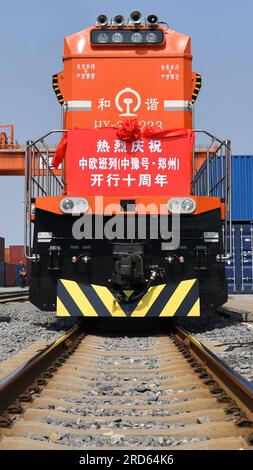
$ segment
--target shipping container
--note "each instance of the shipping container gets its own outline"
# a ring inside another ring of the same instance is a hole
[[[20,286],[21,282],[20,276],[20,272],[22,265],[18,265],[20,264],[16,265],[16,286]]]
[[[0,237],[0,262],[4,262],[5,246],[5,239],[2,237]]]
[[[231,173],[232,179],[231,183],[232,203],[232,218],[233,222],[243,222],[247,223],[253,220],[253,186],[252,182],[253,174],[253,155],[233,155],[231,162]],[[211,160],[210,164],[209,179],[209,183],[210,187],[215,187],[215,183],[221,179],[221,172],[222,172],[219,158]],[[197,180],[199,177],[198,194],[201,195],[207,195],[206,181],[205,177],[200,181],[199,175],[206,176],[206,161],[199,170],[196,176]],[[221,197],[221,185],[218,185],[213,192],[213,196]],[[224,158],[223,175],[225,172],[225,160]]]
[[[6,262],[5,267],[5,287],[15,287],[16,285],[16,266],[12,264],[7,264]]]
[[[228,288],[230,293],[238,293],[253,294],[253,224],[247,224],[233,223],[232,230],[232,235],[231,258],[226,263],[226,274],[228,282]]]
[[[5,263],[1,262],[0,263],[0,287],[5,287]]]
[[[237,155],[232,157],[232,219],[235,223],[235,221],[253,221],[253,155]]]
[[[4,262],[6,263],[10,263],[10,250],[9,248],[5,248]]]
[[[24,255],[24,246],[22,245],[18,245],[14,246],[14,245],[9,247],[9,263],[12,264],[24,264],[26,263],[26,259]]]

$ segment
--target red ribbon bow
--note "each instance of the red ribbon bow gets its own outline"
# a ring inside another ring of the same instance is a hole
[[[143,137],[146,138],[151,138],[178,137],[182,137],[187,135],[187,129],[171,129],[161,130],[160,128],[152,126],[147,126],[142,130],[137,120],[133,119],[134,120],[127,120],[122,123],[121,126],[115,127],[111,127],[117,130],[116,134],[119,140],[130,142],[134,141],[139,140]],[[65,133],[60,142],[57,148],[53,159],[52,164],[54,168],[58,168],[60,164],[63,160],[65,156],[67,148],[67,133]],[[109,127],[105,127],[105,129],[111,129]]]

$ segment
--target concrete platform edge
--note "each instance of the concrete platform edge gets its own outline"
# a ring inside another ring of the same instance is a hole
[[[225,307],[221,307],[217,309],[217,312],[231,319],[231,320],[245,322],[253,322],[253,312],[245,311],[240,309],[236,309],[230,310],[229,308]]]

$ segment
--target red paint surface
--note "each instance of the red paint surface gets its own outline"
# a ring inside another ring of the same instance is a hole
[[[22,263],[24,264],[26,263],[26,259],[24,255],[24,246],[22,245],[19,245],[15,246],[10,246],[9,249],[9,253],[8,262],[11,264],[18,264]]]
[[[12,264],[7,264],[6,262],[5,267],[5,286],[8,287],[15,287],[16,285],[16,265]]]
[[[0,262],[4,262],[5,246],[5,239],[1,237],[0,238]]]
[[[155,136],[151,138],[141,138],[139,142],[141,149],[134,151],[138,145],[137,141],[133,142],[123,142],[123,151],[117,151],[115,145],[121,145],[114,129],[95,130],[86,129],[82,130],[68,130],[68,140],[66,162],[67,195],[72,196],[107,195],[128,197],[141,195],[152,196],[171,194],[180,196],[189,195],[191,191],[192,165],[192,155],[194,136],[192,130],[185,129],[173,131],[168,137],[159,138]],[[159,147],[154,147],[156,141]]]

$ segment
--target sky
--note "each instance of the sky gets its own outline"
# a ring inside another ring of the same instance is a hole
[[[127,16],[131,10],[138,9],[145,15],[152,13],[157,14],[161,20],[168,22],[171,28],[191,36],[194,70],[202,74],[203,84],[196,108],[196,127],[208,130],[220,137],[232,139],[233,154],[253,154],[252,127],[253,100],[252,87],[253,68],[252,35],[253,0],[231,1],[227,0],[210,2],[182,0],[175,2],[160,0],[129,0],[122,2],[115,0],[94,0],[90,1],[70,0],[12,0],[12,2],[1,2],[0,15],[1,19],[0,38],[0,124],[14,123],[16,139],[23,144],[29,139],[34,139],[49,130],[58,127],[60,122],[60,109],[51,86],[51,76],[62,69],[63,40],[65,36],[81,30],[93,24],[98,14],[103,13],[113,16],[120,13]],[[23,177],[0,177],[0,236],[6,237],[6,245],[23,244]]]

